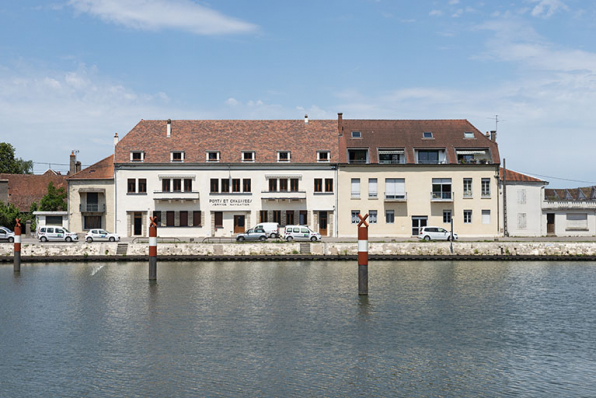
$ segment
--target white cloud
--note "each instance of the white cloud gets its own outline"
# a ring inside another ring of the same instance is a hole
[[[247,33],[256,31],[258,26],[223,14],[189,0],[70,0],[68,4],[81,13],[87,13],[108,22],[136,29],[147,30],[178,29],[201,35],[213,35]]]
[[[441,16],[443,11],[439,10],[434,9],[436,10],[431,10],[429,14],[429,16]]]
[[[448,3],[450,5],[456,5],[460,3],[460,0],[449,0]]]
[[[549,18],[555,13],[560,10],[568,11],[568,6],[561,0],[530,0],[532,3],[539,3],[532,8],[531,15],[536,17],[540,17]]]

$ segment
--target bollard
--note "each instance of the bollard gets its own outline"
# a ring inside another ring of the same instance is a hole
[[[369,225],[366,221],[368,214],[363,217],[359,214],[360,221],[358,225],[358,289],[359,295],[368,295],[368,229]]]
[[[150,217],[149,236],[149,280],[157,280],[157,217]]]
[[[17,218],[14,230],[14,272],[20,272],[21,256],[21,228],[20,219]]]

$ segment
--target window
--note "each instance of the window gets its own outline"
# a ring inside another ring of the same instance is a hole
[[[369,198],[377,198],[378,192],[378,183],[376,178],[370,178],[369,181],[369,187],[368,192]]]
[[[317,161],[320,162],[329,162],[330,160],[330,152],[328,151],[318,151],[317,154]]]
[[[144,152],[140,151],[132,151],[131,154],[130,160],[134,162],[142,162],[144,159]]]
[[[237,193],[241,192],[241,180],[239,179],[232,179],[232,192]]]
[[[192,179],[184,179],[184,191],[187,192],[192,192]]]
[[[291,179],[290,182],[290,190],[293,192],[298,192],[299,188],[299,179]]]
[[[361,132],[359,131],[352,131],[351,134],[351,138],[356,139],[360,139],[361,137]]]
[[[588,230],[587,213],[567,213],[566,216],[566,230],[572,231],[575,230]]]
[[[174,162],[183,162],[184,158],[184,152],[178,151],[176,152],[171,152],[171,161]]]
[[[288,210],[287,212],[286,210],[286,225],[293,225],[294,223],[294,213],[296,213],[292,210]]]
[[[366,164],[369,162],[368,151],[367,149],[348,149],[348,163],[353,164]]]
[[[526,189],[519,189],[517,192],[518,199],[517,200],[518,204],[526,204]]]
[[[372,224],[376,224],[377,222],[377,211],[375,210],[370,210],[369,213],[369,223]]]
[[[217,228],[223,228],[223,212],[214,212],[214,227]]]
[[[179,226],[182,227],[187,227],[188,225],[188,211],[180,211],[179,215],[180,219],[180,223]]]
[[[432,139],[433,137],[433,136],[432,132],[423,132],[423,138],[426,139]]]
[[[136,191],[136,180],[134,179],[128,179],[127,182],[128,189],[127,192],[130,193],[135,193]]]
[[[490,193],[490,179],[488,178],[482,178],[481,183],[481,196],[484,198],[490,198],[491,194]]]
[[[464,139],[473,139],[474,137],[474,133],[472,132],[464,132]]]
[[[319,178],[315,179],[314,180],[314,192],[319,192],[317,193],[323,192],[323,188],[322,183],[323,180]]]
[[[398,179],[392,178],[394,179],[385,179],[386,188],[385,197],[387,199],[406,199],[405,186],[405,179]]]
[[[276,192],[277,190],[277,179],[273,178],[271,179],[269,179],[269,192]]]
[[[156,222],[159,227],[161,225],[162,217],[162,212],[160,211],[153,211],[153,217],[157,217],[157,218]]]
[[[288,190],[288,179],[280,179],[279,182],[279,190],[282,192],[287,192]]]
[[[202,217],[201,211],[193,211],[193,226],[197,227],[202,225]]]
[[[245,193],[251,192],[251,179],[243,179],[243,192],[247,192]]]
[[[417,151],[418,159],[418,164],[438,164],[440,163],[439,158],[439,150],[419,150]]]
[[[333,179],[325,179],[325,192],[333,192]]]
[[[221,179],[221,192],[224,193],[229,193],[230,189],[230,180],[228,179]]]
[[[354,198],[360,198],[360,179],[354,178],[352,178],[351,181],[351,197]]]
[[[280,151],[278,152],[277,153],[277,158],[278,162],[290,162],[290,152],[288,151]]]
[[[433,200],[452,200],[451,182],[451,178],[443,179],[439,179],[433,178],[432,181],[432,196],[431,196]]]
[[[210,179],[210,192],[213,193],[218,193],[219,191],[219,180],[217,179]]]
[[[182,188],[182,180],[180,179],[173,179],[173,191],[176,192],[181,192]]]
[[[482,224],[490,224],[490,210],[482,210]]]
[[[451,222],[452,217],[452,213],[451,210],[443,210],[443,223],[450,224]]]
[[[243,151],[242,154],[242,161],[245,162],[254,162],[255,160],[255,152],[253,151]]]
[[[273,214],[273,222],[281,223],[281,211],[279,210],[275,210],[271,213]]]
[[[388,224],[394,224],[395,219],[394,214],[394,210],[386,210],[385,215],[387,225]]]
[[[473,196],[472,193],[472,179],[470,178],[464,178],[463,181],[463,197],[466,198],[470,198]]]
[[[353,224],[357,224],[361,221],[360,220],[358,216],[360,213],[360,211],[359,210],[352,210],[351,213],[351,223]]]
[[[220,158],[220,152],[218,151],[208,151],[206,155],[206,160],[209,162],[219,162]]]
[[[163,179],[162,182],[162,192],[170,192],[170,179]]]
[[[299,214],[299,224],[302,225],[307,225],[308,223],[308,212],[304,210],[301,210]]]
[[[523,230],[527,228],[527,226],[526,213],[518,213],[518,229]]]
[[[147,193],[147,180],[145,179],[139,179],[138,182],[138,192],[141,193]]]
[[[472,210],[465,210],[463,211],[463,215],[464,223],[467,224],[472,223]]]
[[[379,162],[381,164],[401,164],[405,163],[405,156],[403,150],[382,150],[378,150]]]
[[[261,210],[259,213],[259,222],[263,223],[264,222],[268,222],[268,212],[265,210]]]
[[[173,227],[175,224],[175,212],[173,211],[167,211],[166,214],[166,226],[171,227]]]

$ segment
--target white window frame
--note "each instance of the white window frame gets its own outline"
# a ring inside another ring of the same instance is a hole
[[[145,159],[145,152],[143,151],[131,151],[130,154],[130,161],[133,162],[143,162]],[[139,153],[141,154],[141,158],[142,159],[138,160],[133,159],[133,154],[135,154],[135,153]]]
[[[255,157],[256,159],[255,152],[255,151],[241,151],[241,162],[255,162]],[[245,154],[251,154],[251,159],[247,160],[245,158]]]
[[[463,213],[463,223],[466,224],[471,224],[472,222],[472,217],[473,215],[472,210],[464,210]]]
[[[377,210],[369,210],[369,219],[368,219],[370,224],[377,224],[377,217],[378,215]]]
[[[328,163],[330,162],[330,151],[317,151],[317,162]],[[327,155],[327,159],[321,159],[321,155],[322,153],[326,153]]]
[[[474,139],[475,137],[474,138],[474,133],[472,132],[464,132],[464,139]]]
[[[354,139],[360,139],[362,138],[362,134],[361,131],[352,131],[351,134],[351,138]]]
[[[360,220],[358,216],[359,213],[360,215],[360,211],[358,210],[351,210],[351,223],[354,224],[358,224]]]
[[[487,225],[491,223],[491,214],[490,209],[484,209],[480,212],[482,213],[482,224],[483,224]]]
[[[376,178],[369,178],[368,183],[368,197],[371,198],[377,198],[378,196],[378,179]],[[373,189],[374,186],[374,191]]]
[[[385,213],[385,223],[388,224],[395,224],[395,211],[393,210],[386,210]],[[392,217],[393,220],[389,222],[388,219],[388,217],[391,213]]]
[[[219,162],[220,160],[220,152],[218,151],[206,151],[206,162],[212,163]],[[213,153],[217,154],[216,155],[216,159],[214,160],[210,160],[210,156],[209,155]]]
[[[443,210],[443,223],[445,224],[449,224],[451,223],[452,215],[452,210],[448,209],[450,210]],[[446,220],[446,216],[448,213],[447,222]]]
[[[406,199],[405,182],[405,178],[385,178],[385,199]]]
[[[466,198],[472,198],[473,196],[473,179],[471,178],[464,178],[463,181],[463,197]],[[469,185],[468,187],[465,185]]]
[[[351,181],[351,198],[354,199],[360,199],[361,188],[360,185],[360,178],[352,178]],[[357,186],[357,190],[353,189]]]
[[[421,138],[426,139],[434,139],[433,133],[431,132],[423,132],[423,137]],[[430,135],[431,136],[426,136],[426,135]]]
[[[491,197],[490,178],[482,178],[481,181],[481,198],[489,198]],[[484,189],[487,188],[486,190]]]
[[[170,154],[170,161],[176,163],[183,163],[185,159],[185,152],[183,151],[171,151]],[[179,160],[174,160],[174,154],[176,153],[180,153],[181,155],[181,159]]]
[[[277,151],[277,162],[286,163],[292,162],[291,161],[291,152],[289,151]],[[287,160],[280,160],[280,154],[283,153],[287,153],[288,155],[288,156]]]

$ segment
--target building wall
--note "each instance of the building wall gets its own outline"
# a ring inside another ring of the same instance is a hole
[[[529,237],[536,236],[541,236],[546,234],[546,228],[543,233],[541,204],[543,199],[544,189],[543,184],[516,182],[507,182],[507,229],[510,236],[525,236]],[[505,213],[501,212],[502,216]]]
[[[69,180],[68,185],[68,201],[69,223],[69,229],[74,232],[84,232],[84,215],[94,215],[101,216],[101,227],[111,232],[114,231],[114,180]],[[106,212],[93,213],[81,212],[81,205],[86,206],[86,192],[81,193],[80,189],[103,189],[106,193],[99,193],[98,198],[100,207],[105,203]]]
[[[0,202],[3,202],[4,204],[8,204],[8,180],[0,180]]]
[[[571,237],[592,236],[596,236],[596,203],[592,203],[584,208],[578,209],[573,209],[565,208],[565,203],[563,202],[558,209],[553,207],[552,205],[547,208],[542,210],[542,215],[541,219],[542,227],[542,235],[547,235],[547,214],[551,213],[554,214],[555,224],[555,235],[559,237],[569,236]],[[579,215],[581,214],[586,216],[585,228],[578,228],[572,225],[573,221],[568,220],[568,215]]]
[[[299,211],[308,211],[308,224],[316,232],[319,226],[315,221],[315,212],[328,211],[329,222],[328,237],[333,234],[335,199],[337,189],[336,172],[330,164],[307,168],[293,166],[282,168],[275,165],[262,167],[257,165],[231,167],[220,165],[192,166],[186,169],[165,167],[158,169],[139,168],[127,165],[117,167],[115,180],[117,200],[116,219],[116,231],[123,236],[132,236],[132,215],[136,212],[143,212],[149,217],[157,210],[162,216],[158,236],[186,237],[234,236],[234,215],[245,215],[245,231],[257,224],[261,210],[268,210],[268,221],[273,222],[273,210],[280,210],[282,214],[281,225],[285,224],[285,211],[295,210],[295,224],[299,222]],[[251,193],[210,193],[210,180],[236,179],[251,179]],[[192,191],[199,194],[176,193],[162,194],[162,176],[173,176],[193,179]],[[287,192],[269,193],[268,176],[272,177],[291,176],[299,179],[299,193]],[[314,178],[333,179],[333,193],[325,194],[314,194]],[[127,193],[128,179],[147,179],[147,194]],[[189,227],[179,227],[179,211],[189,211]],[[175,226],[171,227],[166,226],[166,216],[168,211],[175,211]],[[192,211],[201,211],[201,226],[192,225]],[[223,212],[223,228],[215,228],[215,212]],[[279,197],[286,198],[282,200],[267,200],[267,198]],[[144,226],[141,237],[148,234]],[[154,200],[157,198],[166,198],[166,200]],[[181,199],[193,197],[197,199]],[[297,197],[304,198],[297,201]]]
[[[338,220],[340,237],[355,237],[357,233],[356,225],[351,222],[351,210],[359,210],[362,215],[376,209],[379,221],[369,227],[369,236],[382,237],[412,237],[412,216],[428,216],[427,225],[437,226],[450,229],[450,224],[443,222],[443,210],[451,210],[454,224],[454,232],[463,237],[498,236],[499,214],[498,202],[499,198],[498,181],[495,166],[446,165],[430,166],[378,166],[366,165],[360,166],[345,165],[339,167],[339,203]],[[452,178],[453,202],[431,202],[432,182],[433,178]],[[390,202],[384,200],[386,178],[405,178],[406,202]],[[368,178],[376,178],[378,182],[378,194],[376,199],[369,198],[368,187]],[[351,198],[351,178],[360,178],[360,199]],[[463,198],[463,178],[472,178],[472,198]],[[490,198],[481,198],[481,178],[488,178],[490,182]],[[385,210],[394,210],[395,221],[392,225],[385,222]],[[472,210],[472,222],[468,224],[463,222],[464,210]],[[482,210],[490,210],[490,222],[483,225]]]

